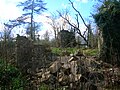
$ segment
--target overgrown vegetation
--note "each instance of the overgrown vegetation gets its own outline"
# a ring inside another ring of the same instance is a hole
[[[87,56],[98,56],[99,51],[97,50],[99,49],[85,49],[87,50],[83,50],[84,54]]]
[[[54,48],[51,48],[53,53],[57,54],[58,55],[63,55],[64,52],[67,52],[68,54],[72,54],[78,49],[76,48],[58,48],[52,47]]]
[[[63,55],[65,52],[69,54],[69,55],[74,53],[78,50],[80,50],[84,55],[89,56],[98,56],[99,51],[97,50],[99,49],[92,49],[78,48],[58,48],[52,47],[54,48],[51,48],[53,53],[54,53],[58,55]]]
[[[94,18],[97,25],[102,32],[103,42],[103,47],[101,51],[101,56],[103,61],[116,65],[120,66],[120,29],[119,31],[120,27],[120,1],[118,0],[106,0],[108,1],[103,1],[103,2],[102,6],[98,8],[98,13],[94,15]]]
[[[7,89],[10,90],[23,90],[23,88],[26,84],[27,83],[25,79],[19,69],[18,70],[15,66],[11,65],[4,60],[5,59],[0,59],[0,89],[3,90]]]

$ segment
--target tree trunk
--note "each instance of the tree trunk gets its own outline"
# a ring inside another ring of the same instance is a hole
[[[30,33],[30,37],[33,41],[34,40],[33,33],[33,10],[34,0],[32,2],[32,3],[31,16],[31,24]]]

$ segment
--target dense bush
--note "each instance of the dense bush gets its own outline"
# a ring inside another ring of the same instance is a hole
[[[107,0],[106,2],[105,0],[100,8],[98,8],[98,13],[94,15],[94,18],[97,25],[102,32],[103,40],[103,48],[101,52],[102,59],[107,62],[115,65],[116,64],[120,66],[120,29],[119,31],[120,27],[120,1],[118,0]]]
[[[0,90],[2,89],[3,90],[7,89],[10,90],[20,90],[24,87],[22,86],[25,85],[25,83],[24,78],[23,78],[21,73],[17,68],[13,66],[8,63],[5,62],[5,60],[0,59]],[[24,84],[23,83],[24,81]]]

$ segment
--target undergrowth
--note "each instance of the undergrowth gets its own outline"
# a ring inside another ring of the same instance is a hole
[[[82,51],[85,55],[90,56],[97,56],[98,54],[98,49],[92,49],[78,48],[58,48],[52,47],[51,50],[52,48],[52,53],[54,53],[58,55],[63,55],[61,54],[65,51],[71,54],[75,53],[78,49],[79,50]]]
[[[23,77],[21,72],[14,66],[9,64],[10,63],[5,63],[7,62],[3,59],[0,59],[0,90],[23,90],[23,87],[25,84],[26,83]]]

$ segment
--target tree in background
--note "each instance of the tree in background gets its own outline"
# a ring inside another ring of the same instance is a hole
[[[34,29],[33,33],[33,37],[34,41],[37,40],[37,37],[36,37],[38,33],[39,29],[40,31],[40,26],[41,24],[37,22],[33,22],[33,31]],[[29,22],[25,28],[26,28],[26,34],[29,36],[31,33],[30,29],[31,31],[31,24]]]
[[[76,18],[76,23],[73,23],[67,18],[62,15],[61,12],[58,11],[59,15],[64,19],[65,19],[70,26],[74,28],[76,33],[78,33],[81,38],[83,38],[84,41],[87,46],[91,48],[91,43],[90,42],[91,38],[90,37],[92,36],[89,36],[93,34],[92,33],[91,29],[90,24],[87,25],[79,10],[76,9],[73,2],[70,0],[69,1],[72,7],[77,14],[75,14],[76,16],[75,20]],[[79,18],[83,21],[83,23],[87,29],[86,28],[86,32],[85,30],[83,34],[82,33],[80,27],[79,23],[80,25]],[[88,34],[87,36],[86,38],[86,34]],[[67,13],[66,12],[66,14],[67,14]]]
[[[62,30],[70,29],[69,28],[68,23],[65,21],[67,20],[65,20],[59,16],[55,15],[57,14],[53,14],[48,18],[52,21],[48,22],[51,26],[53,30],[54,34],[55,42],[55,46],[57,47],[61,46],[59,44],[58,36],[58,33]],[[64,14],[67,12],[65,12],[61,15],[64,15],[67,19],[67,14]]]
[[[57,35],[59,31],[59,26],[56,20],[57,20],[57,16],[55,14],[51,14],[53,15],[49,17],[51,21],[51,22],[48,23],[50,24],[52,28],[54,33],[55,45],[57,48],[58,46],[58,40]]]
[[[101,52],[101,56],[103,60],[110,63],[115,65],[119,65],[120,67],[120,29],[119,31],[120,27],[120,1],[118,0],[107,0],[102,2],[104,3],[98,8],[98,12],[94,15],[95,23],[96,21],[97,25],[102,32],[103,42],[103,47]]]
[[[11,32],[12,32],[13,28],[14,28],[18,25],[17,24],[11,25],[8,23],[4,23],[3,32],[1,33],[0,46],[0,56],[6,60],[10,60],[10,56],[12,53],[10,52],[12,52],[11,48],[15,45],[13,39]]]
[[[30,19],[30,38],[34,40],[35,38],[35,34],[34,36],[35,32],[34,28],[35,29],[34,27],[35,25],[34,26],[35,22],[34,19],[36,14],[41,14],[41,12],[44,12],[42,11],[47,10],[45,7],[46,3],[43,2],[43,0],[27,0],[23,2],[21,2],[17,5],[23,7],[23,11],[25,11],[24,15],[23,13],[21,20],[20,18],[20,22],[23,17],[27,17],[24,21],[29,17]]]
[[[48,31],[46,31],[44,35],[45,36],[43,36],[46,41],[49,41],[49,37],[50,35]]]

